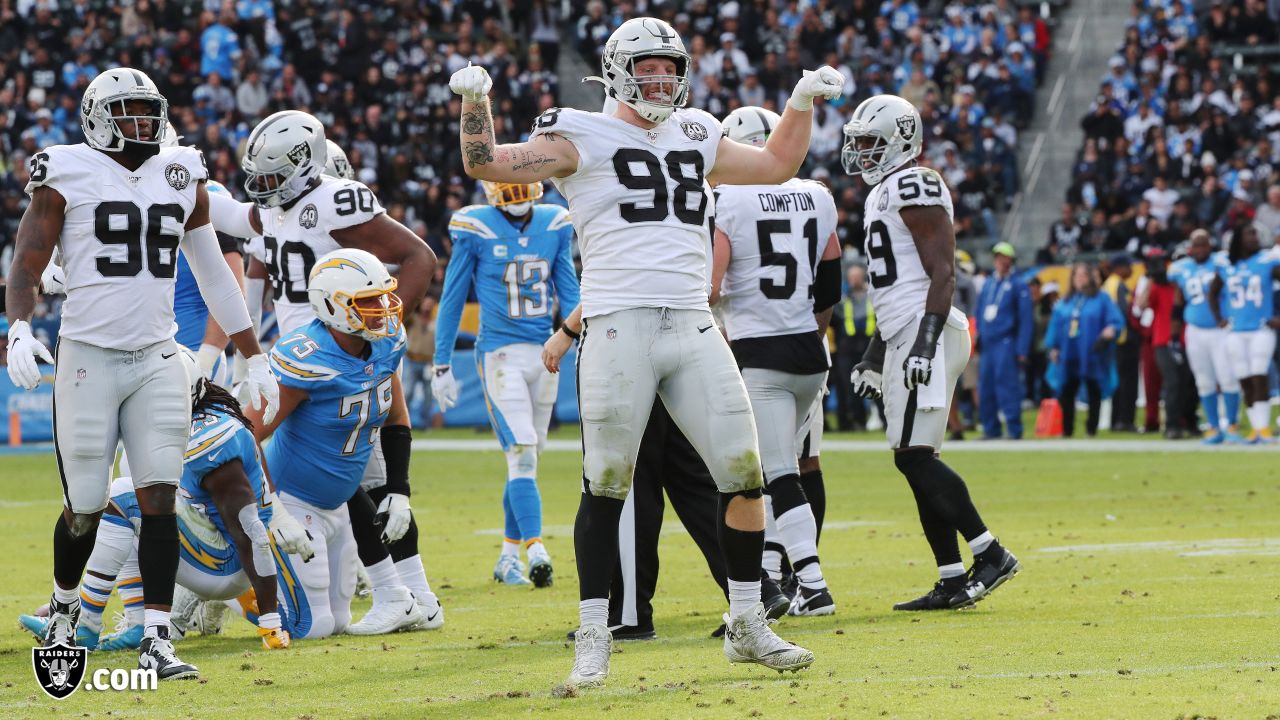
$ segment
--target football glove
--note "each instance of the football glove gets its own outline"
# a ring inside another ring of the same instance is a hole
[[[397,493],[388,493],[379,504],[375,517],[375,522],[383,527],[382,539],[384,543],[393,543],[403,537],[408,530],[412,517],[408,496]]]
[[[272,421],[279,407],[279,388],[277,380],[270,370],[266,354],[261,353],[247,359],[247,370],[244,389],[250,399],[250,406],[255,410],[260,409],[265,400],[264,422],[269,425]]]
[[[42,273],[40,281],[43,294],[66,294],[65,277],[65,273],[61,267],[51,261]]]
[[[299,555],[305,562],[309,562],[315,555],[310,543],[312,536],[284,507],[279,501],[274,492],[268,492],[263,501],[270,502],[272,509],[272,517],[268,525],[268,529],[277,546],[285,553]]]
[[[18,320],[11,325],[8,332],[8,374],[13,383],[27,390],[32,390],[40,384],[42,374],[36,361],[37,357],[52,365],[54,360],[46,347],[33,336],[30,325],[27,320]]]
[[[936,348],[947,317],[939,313],[925,313],[920,322],[916,339],[907,357],[903,362],[904,384],[908,392],[931,382],[932,364],[936,352]]]
[[[882,385],[883,381],[881,368],[865,360],[855,365],[851,375],[851,380],[854,392],[860,397],[866,399],[879,399],[882,395]]]
[[[833,100],[841,96],[846,80],[840,72],[829,66],[825,65],[813,71],[804,70],[801,78],[797,83],[787,104],[794,109],[801,111],[812,111],[813,97],[822,96],[829,100]]]
[[[493,83],[486,69],[482,66],[470,65],[457,71],[451,76],[449,84],[451,90],[462,97],[465,102],[478,102],[487,96]]]
[[[433,367],[433,375],[431,381],[431,387],[432,393],[439,403],[442,409],[447,410],[457,404],[459,392],[459,386],[449,364]]]

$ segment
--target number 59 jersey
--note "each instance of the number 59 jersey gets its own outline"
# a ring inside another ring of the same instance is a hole
[[[870,294],[881,336],[887,339],[898,333],[923,313],[930,281],[922,265],[913,236],[900,215],[902,208],[914,206],[942,206],[951,221],[955,220],[950,192],[940,175],[932,169],[921,167],[909,167],[893,173],[872,189],[866,200],[864,216],[865,244],[871,288]]]
[[[314,318],[307,291],[310,272],[318,258],[341,247],[331,236],[331,232],[362,224],[385,212],[372,192],[360,182],[321,176],[319,184],[288,207],[278,207],[259,211],[264,235],[250,242],[248,250],[265,265],[269,273],[279,329],[282,336],[295,332]]]
[[[666,120],[648,131],[610,115],[559,108],[546,111],[536,120],[531,137],[553,135],[573,143],[579,155],[577,171],[567,177],[551,179],[568,201],[582,256],[581,298],[584,318],[638,307],[707,308],[708,197],[703,181],[714,165],[721,136],[720,123],[708,113],[694,109],[679,109]]]
[[[68,293],[62,312],[61,336],[100,347],[135,351],[174,336],[173,298],[179,245],[189,216],[195,206],[199,183],[208,178],[200,151],[189,147],[164,148],[131,172],[108,154],[80,144],[51,146],[31,157],[31,175],[25,191],[30,195],[43,186],[57,191],[67,202],[59,244]],[[120,323],[120,314],[106,309],[128,308],[128,322]]]

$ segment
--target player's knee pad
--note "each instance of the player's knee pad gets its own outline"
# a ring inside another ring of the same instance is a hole
[[[536,478],[538,459],[538,447],[533,445],[513,445],[505,451],[508,468],[508,479],[523,478]]]
[[[798,475],[789,474],[771,480],[766,487],[766,492],[771,499],[772,510],[775,518],[781,517],[787,512],[802,505],[807,504],[807,499],[800,483]]]
[[[77,539],[94,532],[99,523],[100,517],[100,513],[71,513],[71,520],[67,525],[68,534],[73,539]]]

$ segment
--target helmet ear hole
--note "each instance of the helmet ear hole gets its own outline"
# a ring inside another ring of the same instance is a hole
[[[336,310],[329,299],[326,297],[324,300],[326,308],[330,314],[336,313]]]

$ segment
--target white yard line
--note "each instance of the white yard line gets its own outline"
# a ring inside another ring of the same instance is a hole
[[[1131,453],[1207,453],[1276,452],[1280,447],[1272,446],[1205,446],[1196,441],[1134,440],[1121,440],[1109,441],[1082,439],[1054,439],[1050,440],[1002,440],[954,442],[945,444],[942,450],[947,453],[980,452],[1012,452]],[[413,440],[412,448],[416,451],[454,451],[501,450],[496,438],[458,439],[428,439]],[[822,445],[822,452],[889,452],[887,442],[878,440],[825,440]],[[549,440],[543,450],[551,452],[581,452],[580,440],[569,440]]]

